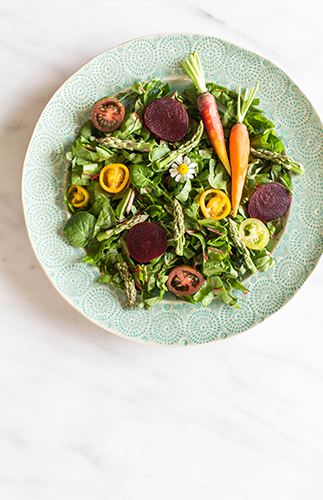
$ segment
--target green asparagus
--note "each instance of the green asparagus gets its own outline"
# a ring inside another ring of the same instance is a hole
[[[120,276],[124,283],[125,289],[127,295],[129,308],[132,309],[136,303],[136,299],[137,293],[134,280],[129,270],[127,263],[123,261],[124,262],[118,262],[117,264],[117,268],[119,272]]]
[[[178,149],[169,152],[162,158],[155,163],[157,167],[158,171],[162,171],[166,170],[173,161],[180,155],[186,154],[199,144],[204,130],[204,126],[202,121],[200,121],[197,129],[195,133],[190,140],[178,147]]]
[[[102,241],[110,238],[111,237],[131,228],[132,227],[136,224],[143,222],[149,217],[149,214],[143,213],[136,215],[129,219],[119,224],[113,228],[105,231],[101,233],[97,236],[98,241]]]
[[[283,165],[287,169],[293,171],[295,174],[300,175],[304,172],[304,166],[300,163],[295,161],[289,156],[277,153],[277,152],[265,149],[257,149],[251,148],[250,151],[251,156],[271,161],[275,163]]]
[[[152,146],[150,143],[142,141],[137,142],[125,139],[121,139],[111,136],[107,136],[107,137],[95,139],[97,140],[95,141],[109,148],[122,149],[126,149],[132,151],[149,152],[152,150]]]
[[[253,273],[257,272],[257,269],[251,258],[250,253],[244,242],[242,240],[239,234],[238,227],[237,229],[237,225],[230,217],[228,220],[228,226],[230,235],[236,247],[244,260],[245,263],[248,269]]]
[[[174,237],[176,244],[175,253],[180,256],[182,256],[184,251],[185,239],[185,231],[184,218],[183,211],[181,205],[178,200],[174,198],[173,206],[174,224]]]

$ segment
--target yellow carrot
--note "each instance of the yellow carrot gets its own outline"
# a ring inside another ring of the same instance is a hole
[[[211,143],[220,160],[230,175],[231,173],[230,164],[227,153],[223,129],[219,115],[215,98],[212,94],[207,91],[204,74],[198,54],[195,51],[182,65],[183,67],[196,86],[199,93],[197,104],[199,110],[207,133]]]
[[[248,92],[246,88],[241,109],[241,90],[239,85],[238,91],[237,110],[237,122],[231,129],[229,140],[229,146],[231,169],[231,200],[233,216],[235,217],[238,211],[247,174],[250,150],[250,144],[249,133],[247,128],[243,121],[258,88],[258,82],[255,87]]]

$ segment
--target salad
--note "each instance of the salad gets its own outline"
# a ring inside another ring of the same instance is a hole
[[[219,299],[232,306],[239,307],[236,290],[249,293],[242,281],[251,273],[268,270],[275,263],[270,250],[270,243],[282,229],[293,194],[292,174],[302,174],[303,166],[283,153],[284,146],[274,129],[274,125],[259,108],[260,101],[256,97],[257,85],[252,89],[246,89],[244,95],[212,83],[205,83],[202,67],[196,52],[182,64],[193,83],[183,93],[173,89],[170,84],[154,78],[147,82],[134,82],[130,90],[100,100],[94,104],[91,119],[84,123],[66,156],[70,163],[69,178],[65,192],[65,201],[71,214],[64,228],[65,236],[72,246],[85,248],[84,261],[100,269],[99,282],[111,284],[126,292],[129,307],[136,305],[148,309],[161,301],[165,293],[171,292],[179,299],[208,306],[213,300]]]

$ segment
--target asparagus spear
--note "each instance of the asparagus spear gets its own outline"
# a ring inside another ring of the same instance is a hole
[[[101,233],[97,236],[98,241],[102,241],[108,239],[112,236],[116,235],[124,231],[129,229],[134,226],[134,225],[145,221],[149,216],[149,214],[143,213],[142,214],[138,214],[127,220],[119,224],[113,228]]]
[[[173,203],[174,226],[174,238],[177,244],[176,246],[175,253],[180,256],[182,256],[184,251],[185,237],[185,231],[183,211],[181,205],[175,197]]]
[[[237,225],[230,217],[228,220],[228,226],[230,234],[231,237],[236,247],[244,260],[245,263],[248,269],[253,273],[257,272],[257,269],[251,258],[250,253],[244,242],[242,240],[239,234],[238,227],[237,229]]]
[[[125,289],[127,296],[130,309],[132,309],[136,303],[136,299],[137,293],[134,280],[129,270],[127,263],[124,261],[117,263],[117,268],[122,279],[124,283]]]
[[[159,160],[155,161],[159,171],[163,171],[167,169],[170,164],[180,155],[186,154],[199,144],[203,133],[204,127],[202,119],[199,124],[196,132],[190,140],[178,147],[179,148],[168,153],[163,157]]]
[[[144,152],[150,152],[152,148],[151,144],[147,142],[141,141],[138,142],[125,139],[121,139],[111,136],[106,136],[108,137],[100,138],[96,139],[97,142],[109,148],[122,149],[126,149],[132,151],[134,150]]]
[[[301,175],[304,171],[304,166],[300,163],[295,161],[290,157],[286,155],[283,155],[273,151],[265,149],[255,149],[251,147],[250,152],[252,156],[266,160],[272,161],[274,163],[281,164],[287,169],[292,171],[296,174]]]

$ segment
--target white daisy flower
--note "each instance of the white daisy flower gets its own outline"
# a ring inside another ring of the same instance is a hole
[[[190,159],[186,155],[183,160],[183,155],[179,155],[171,166],[170,173],[171,177],[175,178],[175,182],[184,182],[189,179],[193,179],[195,172],[195,168],[197,165],[197,163],[192,163]]]

